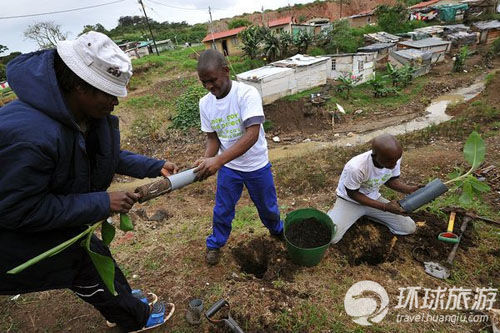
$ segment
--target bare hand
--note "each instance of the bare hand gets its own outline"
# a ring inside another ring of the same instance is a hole
[[[170,162],[166,162],[163,166],[161,170],[161,175],[165,177],[167,177],[178,172],[179,168],[174,163]]]
[[[214,175],[222,166],[219,161],[219,160],[216,155],[216,157],[205,158],[197,160],[195,163],[195,166],[197,163],[197,168],[193,171],[197,174],[195,180],[200,181],[205,179],[212,175]]]
[[[404,214],[405,212],[405,210],[401,207],[397,201],[391,201],[385,204],[385,209],[383,210],[396,214]]]
[[[127,213],[132,207],[135,202],[139,199],[140,195],[136,193],[120,191],[121,192],[108,192],[110,200],[110,209],[111,213]]]

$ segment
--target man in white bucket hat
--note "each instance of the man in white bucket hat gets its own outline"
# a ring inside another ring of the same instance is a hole
[[[83,300],[93,305],[111,323],[116,323],[124,332],[154,327],[165,322],[175,309],[173,305],[149,299],[139,290],[132,290],[116,263],[114,284],[117,296],[112,295],[104,285],[86,251],[77,243],[57,254],[34,265],[15,275],[7,274],[9,270],[82,232],[89,225],[107,218],[113,213],[127,213],[138,198],[136,194],[122,191],[106,192],[116,172],[138,178],[166,176],[177,171],[175,164],[139,155],[120,149],[120,137],[117,118],[110,114],[118,103],[118,98],[127,95],[126,86],[132,74],[131,61],[107,35],[90,31],[75,40],[59,42],[56,50],[46,50],[20,55],[8,64],[7,71],[8,82],[19,98],[0,109],[0,217],[0,293],[8,295],[54,289],[69,288]],[[94,235],[90,245],[94,252],[111,257],[108,247]]]

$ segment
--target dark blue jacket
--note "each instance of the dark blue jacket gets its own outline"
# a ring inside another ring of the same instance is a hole
[[[2,273],[16,265],[56,245],[70,236],[81,232],[85,225],[94,223],[109,216],[110,212],[109,196],[106,191],[115,173],[127,175],[138,178],[159,176],[164,162],[120,150],[120,138],[117,118],[113,116],[91,122],[86,139],[79,130],[72,114],[66,106],[57,82],[53,66],[54,50],[49,50],[20,55],[8,64],[7,71],[8,82],[19,98],[0,109],[0,294],[10,289],[2,284]],[[43,266],[43,261],[37,265]]]

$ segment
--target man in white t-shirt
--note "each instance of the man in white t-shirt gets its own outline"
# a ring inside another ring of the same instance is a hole
[[[231,232],[231,226],[235,213],[235,207],[241,195],[244,186],[246,187],[263,223],[274,237],[282,238],[283,230],[271,168],[268,157],[267,144],[263,128],[264,116],[261,97],[254,87],[230,79],[228,66],[223,55],[215,50],[206,50],[200,56],[197,69],[200,81],[210,93],[201,98],[199,105],[202,131],[207,134],[207,143],[204,157],[195,162],[198,181],[202,180],[218,172],[217,181],[217,189],[213,214],[213,232],[206,240],[207,249],[206,260],[209,265],[216,265],[220,259],[220,248],[224,246]]]
[[[381,196],[379,192],[380,187],[384,185],[396,191],[407,194],[414,192],[420,186],[411,186],[403,183],[399,180],[402,151],[402,147],[393,135],[385,134],[372,139],[372,150],[353,157],[344,167],[336,190],[337,198],[334,206],[328,213],[337,228],[332,244],[340,241],[346,232],[360,217],[365,216],[387,226],[393,234],[406,235],[415,232],[416,227],[414,222],[410,217],[399,215],[405,212],[396,201],[389,201]]]

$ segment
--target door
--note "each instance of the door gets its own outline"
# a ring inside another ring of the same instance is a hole
[[[223,40],[222,43],[223,54],[226,56],[229,56],[229,53],[227,44],[227,40]]]

